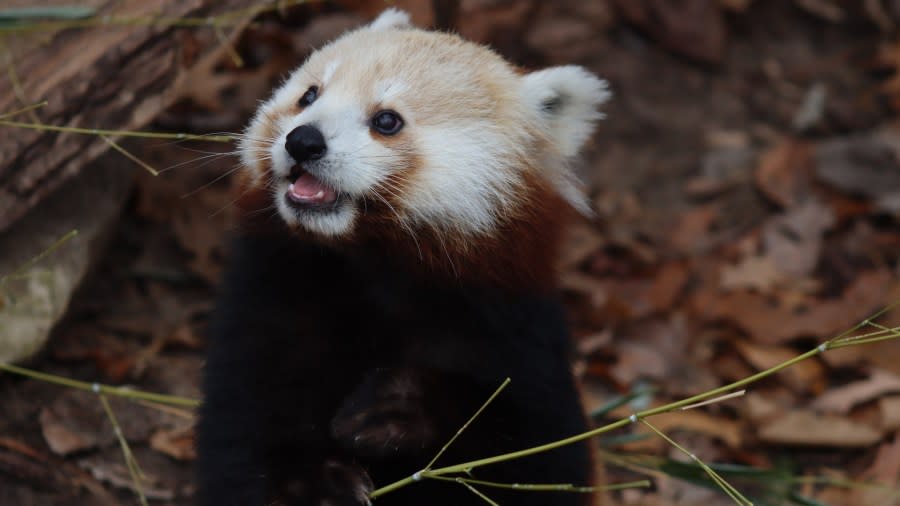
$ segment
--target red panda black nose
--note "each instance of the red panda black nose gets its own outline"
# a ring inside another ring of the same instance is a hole
[[[325,155],[327,148],[325,140],[320,130],[314,126],[308,124],[299,126],[290,132],[287,136],[285,144],[285,149],[297,163],[320,159]]]

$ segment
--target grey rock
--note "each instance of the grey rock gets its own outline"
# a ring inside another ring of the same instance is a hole
[[[38,352],[46,341],[55,323],[63,316],[75,290],[101,252],[133,182],[134,169],[117,154],[109,154],[58,189],[24,217],[0,234],[0,364],[22,361]],[[76,235],[48,253],[48,249],[73,230],[78,231]]]

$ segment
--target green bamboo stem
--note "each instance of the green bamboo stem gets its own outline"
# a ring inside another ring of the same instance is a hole
[[[650,487],[650,480],[643,480],[600,486],[578,486],[571,484],[531,484],[509,483],[502,483],[459,477],[433,476],[423,472],[424,478],[450,482],[466,483],[494,488],[508,489],[526,491],[547,491],[581,493],[593,493],[599,491],[604,491],[619,490],[629,488]]]
[[[159,171],[155,169],[147,163],[142,160],[122,147],[117,143],[105,135],[99,136],[111,147],[130,160],[142,167],[154,176],[159,176]]]
[[[38,108],[46,106],[49,102],[45,100],[44,101],[26,106],[22,108],[11,111],[6,113],[0,114],[0,121],[17,115],[22,113],[31,111]]]
[[[86,391],[116,396],[131,399],[139,399],[164,404],[191,407],[198,407],[201,401],[178,396],[155,393],[121,387],[115,387],[103,384],[86,382],[46,373],[35,371],[10,364],[0,363],[0,371],[3,371],[59,385]]]
[[[462,481],[456,481],[464,486],[474,494],[492,506],[500,506],[500,505],[488,497],[483,493],[470,484],[466,482]]]
[[[30,270],[37,263],[57,249],[66,242],[73,238],[78,234],[77,230],[73,229],[58,239],[51,245],[43,251],[19,267],[14,271],[6,275],[0,276],[0,288],[6,283],[8,279],[15,279]]]
[[[141,483],[146,477],[143,472],[126,439],[119,423],[105,395],[99,394],[98,396],[106,414],[112,425],[121,450],[134,487],[134,491],[138,499],[142,506],[149,506]]]
[[[878,337],[855,339],[849,335],[863,327],[871,324],[873,320],[899,305],[899,300],[832,339],[800,355],[746,378],[706,392],[662,406],[637,412],[628,417],[587,432],[542,445],[518,451],[440,468],[427,470],[429,477],[468,472],[476,468],[529,456],[579,442],[611,431],[652,416],[676,410],[686,406],[691,406],[708,399],[728,394],[737,389],[753,383],[833,348],[859,345],[893,339],[900,337],[900,328],[887,329],[887,336],[884,330],[877,331]],[[369,496],[374,499],[422,479],[422,470],[409,477],[402,479],[373,491]]]
[[[21,122],[6,120],[0,120],[0,125],[45,131],[52,131],[101,136],[109,136],[132,137],[156,139],[183,140],[199,140],[215,142],[230,142],[234,140],[233,136],[223,135],[201,135],[181,133],[149,132],[122,130],[112,130],[49,125]]]
[[[442,448],[426,466],[424,470],[427,471],[452,444],[482,412],[487,406],[491,404],[496,397],[508,386],[511,381],[511,378],[506,378],[498,388],[494,392],[470,418],[466,422]]]

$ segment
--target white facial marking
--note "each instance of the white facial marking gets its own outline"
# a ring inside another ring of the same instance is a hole
[[[514,199],[522,176],[508,163],[518,155],[515,146],[510,146],[508,141],[495,125],[470,123],[453,125],[445,124],[418,129],[417,136],[420,142],[426,169],[417,172],[408,196],[408,207],[415,220],[427,224],[438,224],[465,233],[487,233],[493,229],[502,210]]]
[[[408,84],[401,80],[397,79],[388,79],[376,83],[374,87],[373,94],[377,103],[385,104],[396,99],[401,95],[409,91],[410,88]]]
[[[320,211],[297,211],[288,204],[285,195],[287,185],[285,184],[283,189],[275,195],[276,206],[281,216],[289,226],[300,226],[312,232],[329,237],[336,237],[350,232],[355,221],[358,213],[352,203],[347,202],[339,204],[335,210],[326,212]]]
[[[326,66],[325,70],[322,76],[322,84],[327,85],[333,76],[338,67],[340,66],[341,62],[340,60],[335,60],[330,63]]]

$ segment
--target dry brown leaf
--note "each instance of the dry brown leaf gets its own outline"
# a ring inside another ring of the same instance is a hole
[[[589,300],[591,307],[600,307],[605,304],[608,296],[606,283],[592,276],[573,270],[563,273],[560,277],[560,286],[564,289],[583,296]]]
[[[718,379],[705,367],[697,367],[697,363],[703,360],[695,347],[690,347],[686,320],[682,314],[677,312],[666,318],[656,317],[632,324],[617,334],[616,361],[609,369],[610,376],[618,383],[624,385],[634,384],[638,378],[653,378],[670,384],[667,388],[669,394],[694,393],[699,389],[711,388],[718,384]]]
[[[710,366],[711,371],[719,378],[731,382],[740,380],[758,372],[748,364],[739,354],[736,350],[726,350],[722,353],[717,354]],[[729,336],[727,339],[740,339],[740,337]]]
[[[787,307],[775,303],[765,296],[747,291],[723,293],[717,290],[702,290],[692,298],[691,305],[696,314],[706,320],[730,320],[750,334],[755,341],[764,344],[779,344],[800,336],[809,336],[821,339],[832,337],[863,320],[889,301],[887,294],[895,282],[894,274],[886,269],[861,273],[838,299],[820,300],[806,308]]]
[[[63,455],[96,447],[102,448],[116,445],[116,437],[111,423],[102,405],[95,394],[75,389],[67,389],[60,392],[54,400],[42,408],[39,420],[44,438],[55,453]],[[154,411],[149,411],[135,404],[119,398],[111,397],[109,403],[118,421],[124,437],[130,441],[144,441],[162,415]]]
[[[101,458],[90,458],[81,460],[79,464],[87,470],[95,480],[108,484],[114,488],[135,491],[134,482],[126,466],[117,462],[112,463]],[[143,470],[143,475],[141,491],[149,500],[172,501],[175,497],[175,490],[158,486],[159,478],[153,475],[148,474],[147,470]]]
[[[615,4],[626,19],[644,31],[651,37],[659,41],[662,46],[674,52],[693,59],[710,63],[720,63],[725,53],[727,35],[721,8],[715,0],[684,0],[677,2],[666,0],[613,0]]]
[[[827,391],[818,397],[810,406],[814,409],[837,414],[846,414],[856,405],[866,402],[888,393],[900,392],[900,376],[875,368],[868,379],[851,383],[847,385]]]
[[[809,278],[819,262],[825,233],[835,224],[835,218],[831,209],[814,199],[809,199],[782,214],[774,216],[767,221],[762,229],[763,253],[744,256],[738,264],[722,267],[720,285],[725,290],[748,289],[767,294],[775,294],[776,288],[787,286],[793,290],[800,288],[812,291],[819,285]]]
[[[80,487],[90,491],[96,501],[89,502],[103,506],[114,506],[120,504],[98,483],[76,466],[65,461],[43,453],[22,442],[0,436],[0,473],[12,477],[19,483],[29,484],[40,489],[66,490],[74,494]]]
[[[856,346],[844,348],[835,353],[826,353],[822,355],[824,362],[831,367],[838,368],[856,367],[860,366],[869,367],[876,367],[894,374],[900,376],[900,344],[897,340],[863,346]],[[900,307],[881,316],[878,320],[880,324],[889,328],[900,327]],[[884,297],[883,306],[895,301],[900,301],[900,282],[895,281]],[[869,332],[875,330],[870,327],[865,327],[859,332]]]
[[[900,396],[892,396],[879,399],[879,409],[881,413],[881,425],[883,430],[890,432],[900,429]]]
[[[793,410],[760,426],[758,435],[762,442],[774,444],[809,446],[821,446],[851,448],[867,447],[879,441],[882,436],[881,432],[869,426],[857,423],[847,419],[826,415],[820,415],[808,410]]]
[[[678,251],[690,254],[701,252],[709,245],[709,231],[718,214],[717,208],[713,205],[707,205],[689,210],[680,216],[670,235],[670,242],[673,248]]]
[[[98,443],[96,434],[77,430],[71,427],[61,418],[50,409],[46,407],[41,409],[39,420],[40,422],[42,434],[49,447],[55,454],[64,456],[75,452],[95,447]]]
[[[170,335],[166,337],[166,341],[171,344],[176,344],[183,347],[194,350],[202,349],[203,345],[203,341],[200,336],[198,336],[193,326],[187,323],[184,323],[177,326]]]
[[[564,239],[565,243],[561,249],[560,259],[558,263],[560,270],[574,269],[579,264],[586,260],[592,254],[599,250],[606,242],[599,233],[596,228],[586,223],[578,223],[568,228],[565,233]]]
[[[670,262],[665,264],[655,273],[653,282],[650,288],[649,298],[656,311],[664,312],[672,309],[673,305],[675,305],[689,278],[689,271],[685,264],[681,262]]]
[[[734,265],[727,265],[722,267],[720,285],[725,290],[748,289],[754,290],[764,293],[770,293],[772,289],[782,282],[783,277],[770,257],[761,255],[752,255],[743,258],[740,262]]]
[[[834,224],[835,220],[831,209],[818,201],[810,199],[792,208],[785,213],[772,218],[763,226],[762,237],[766,255],[778,271],[793,278],[804,278],[811,275],[819,261],[824,235]]]
[[[516,32],[520,36],[529,30],[530,26],[535,20],[533,15],[540,3],[533,0],[518,1],[502,0],[478,0],[465,2],[461,7],[460,18],[466,19],[464,23],[460,23],[459,29],[462,36],[467,39],[483,42],[496,41],[511,32]]]
[[[190,265],[192,270],[214,284],[219,280],[224,258],[223,237],[221,231],[229,221],[229,215],[234,209],[229,203],[232,194],[228,188],[222,189],[209,188],[190,197],[173,221],[173,230],[182,247],[194,255]]]
[[[734,180],[717,179],[702,177],[697,177],[686,182],[683,188],[686,195],[693,199],[708,199],[724,193],[738,186],[741,182]]]
[[[840,23],[846,18],[846,14],[843,8],[829,0],[793,0],[797,5],[812,14],[834,23]]]
[[[821,143],[815,150],[816,170],[818,178],[835,188],[851,194],[870,198],[880,209],[900,215],[900,135],[894,130],[886,128],[870,133],[848,136]]]
[[[894,110],[900,109],[900,71],[900,42],[896,41],[892,41],[881,46],[878,51],[875,62],[877,67],[879,67],[883,70],[892,70],[894,75],[882,82],[880,88],[881,92],[886,95],[890,104]]]
[[[717,438],[732,448],[740,447],[742,440],[741,429],[738,423],[723,418],[719,416],[712,416],[698,410],[689,410],[658,415],[653,417],[650,421],[657,429],[667,434],[679,430],[704,434]],[[648,428],[643,427],[641,431],[650,432]]]
[[[186,427],[169,430],[162,429],[156,431],[150,438],[149,443],[152,448],[177,460],[196,460],[196,453],[194,439],[194,432],[192,427]]]
[[[896,487],[900,478],[900,435],[896,435],[893,442],[887,442],[881,445],[871,466],[863,473],[863,477],[873,480],[875,487],[862,487],[853,491],[851,504],[892,506],[900,503],[900,496]]]
[[[612,322],[621,322],[639,320],[647,317],[653,314],[655,310],[651,296],[652,281],[638,278],[633,280],[611,281],[607,283],[607,299],[603,310]]]
[[[814,360],[806,360],[777,373],[794,392],[821,392],[825,386],[825,370],[821,363]],[[797,352],[791,348],[779,346],[766,346],[745,341],[737,340],[735,346],[746,360],[759,370],[769,369],[796,356]]]
[[[612,343],[613,333],[611,329],[606,328],[600,331],[578,338],[576,344],[579,355],[585,357],[590,355],[608,346]]]
[[[887,442],[881,445],[872,465],[864,474],[885,485],[892,486],[900,479],[900,435],[894,437],[894,442]]]
[[[782,407],[776,402],[766,396],[756,392],[749,392],[743,399],[743,412],[748,417],[750,421],[757,423],[771,419],[781,413]]]
[[[630,385],[637,379],[642,377],[660,379],[666,378],[669,368],[669,360],[651,343],[639,343],[626,341],[618,344],[617,349],[617,361],[610,371],[611,375],[621,384]]]
[[[837,189],[850,193],[871,197],[900,191],[900,134],[890,129],[884,129],[871,133],[838,138],[818,145],[815,153],[817,177]]]
[[[811,152],[810,147],[807,143],[790,140],[781,143],[770,149],[762,158],[759,166],[755,173],[756,185],[765,196],[784,208],[792,207],[807,197],[810,191],[809,183],[811,164]]]

